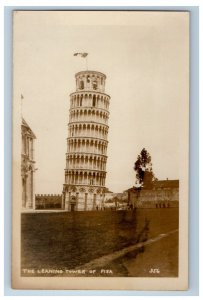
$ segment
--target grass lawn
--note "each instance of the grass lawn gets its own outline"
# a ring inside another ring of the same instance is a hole
[[[114,252],[123,248],[141,241],[145,241],[149,238],[165,233],[178,228],[178,208],[171,208],[169,209],[138,209],[135,211],[96,211],[80,212],[36,213],[22,214],[21,223],[21,267],[32,269],[72,269],[88,262],[94,259]],[[171,267],[177,270],[178,240],[170,237],[167,242],[167,238],[164,239],[167,244],[163,247],[158,245],[161,241],[156,244],[146,246],[145,250],[142,254],[138,254],[134,257],[125,257],[116,262],[111,262],[114,264],[115,272],[114,276],[143,276],[134,271],[139,267],[148,271],[149,265],[153,268],[153,263],[157,266],[157,259],[161,261],[160,252],[166,259],[166,269],[170,267],[170,264],[175,264],[176,267]],[[168,249],[169,254],[163,253]]]

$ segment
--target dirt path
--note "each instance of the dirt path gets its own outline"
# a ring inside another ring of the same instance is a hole
[[[115,252],[101,257],[93,260],[74,269],[75,271],[80,270],[96,270],[94,274],[96,276],[114,276],[112,271],[110,270],[117,269],[115,273],[119,273],[119,268],[125,268],[126,270],[127,276],[146,276],[150,277],[155,276],[177,276],[175,271],[171,273],[170,261],[173,265],[173,256],[169,262],[165,263],[164,260],[159,258],[166,256],[167,248],[169,252],[174,249],[170,244],[171,236],[178,235],[178,229],[165,233],[159,234],[159,235],[144,242],[141,242],[131,246],[127,247]],[[151,246],[155,245],[151,251]],[[162,243],[164,239],[166,242]],[[87,272],[85,272],[85,273],[87,277]],[[135,274],[139,272],[139,275]],[[177,259],[174,257],[175,261]],[[92,275],[91,273],[88,275]]]

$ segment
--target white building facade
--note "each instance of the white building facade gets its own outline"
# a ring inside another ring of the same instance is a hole
[[[21,130],[22,141],[21,156],[21,167],[22,189],[22,208],[25,209],[35,209],[34,198],[35,198],[34,189],[34,175],[36,168],[35,170],[34,149],[34,141],[36,138],[35,134],[33,132],[24,119],[22,119]]]
[[[65,183],[63,187],[64,206],[67,211],[81,210],[79,211],[102,209],[104,202],[106,187],[105,189],[106,170],[108,139],[107,141],[109,125],[108,127],[109,112],[110,96],[105,93],[105,86],[106,76],[102,73],[94,71],[81,71],[75,75],[76,81],[76,91],[70,95],[70,104],[68,130],[65,177]]]

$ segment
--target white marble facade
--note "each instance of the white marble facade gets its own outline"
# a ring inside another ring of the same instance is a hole
[[[76,91],[70,95],[70,105],[68,131],[65,175],[65,183],[63,187],[63,193],[65,209],[69,211],[80,210],[94,210],[103,208],[106,189],[105,186],[108,139],[108,128],[109,110],[110,96],[105,93],[105,84],[106,76],[102,73],[94,71],[81,71],[75,75],[76,81]]]
[[[22,119],[21,130],[22,143],[21,154],[21,167],[22,189],[22,208],[25,209],[34,209],[34,175],[35,171],[34,150],[34,139],[36,139],[35,135],[24,119]]]

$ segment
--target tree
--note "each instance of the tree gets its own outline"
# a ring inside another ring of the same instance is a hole
[[[144,147],[141,152],[138,156],[136,161],[134,164],[134,169],[136,173],[136,186],[139,187],[148,186],[152,185],[153,181],[157,180],[154,175],[152,168],[151,157],[150,155]]]

